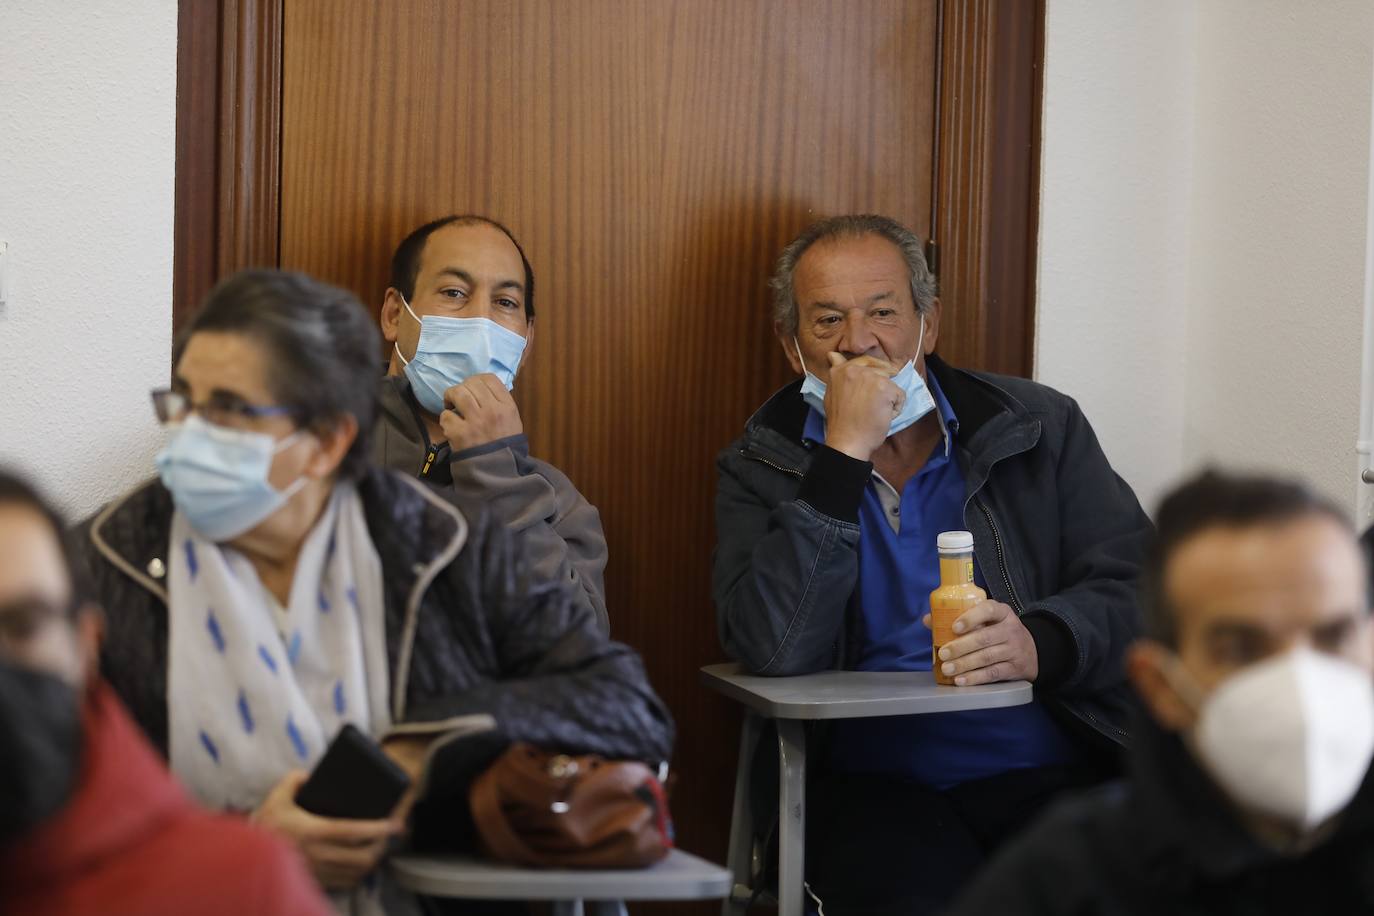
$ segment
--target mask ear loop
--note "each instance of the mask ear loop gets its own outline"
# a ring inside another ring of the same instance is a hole
[[[296,443],[307,431],[303,428],[297,428],[293,433],[277,441],[273,449],[273,458]],[[305,486],[308,481],[306,474],[302,474],[284,489],[279,491],[284,500],[289,500]]]
[[[1200,714],[1207,696],[1175,652],[1169,650],[1167,660],[1161,670],[1169,684],[1191,709],[1196,714]]]
[[[914,372],[916,360],[924,357],[923,347],[923,343],[925,324],[925,317],[918,312],[918,317],[921,322],[921,328],[918,337],[918,342],[917,351],[910,361]]]
[[[423,323],[419,317],[414,313],[405,296],[401,294],[397,291],[406,310],[415,321],[423,327]],[[399,342],[393,342],[393,348],[397,356],[401,361],[404,366],[408,366],[411,361],[406,359],[399,349]]]
[[[292,433],[276,442],[273,449],[273,453],[274,457],[293,445],[306,431],[302,428],[296,428]]]
[[[809,371],[807,368],[799,346],[799,341],[796,334],[794,334],[794,348],[798,356],[799,361],[802,366],[804,374],[810,375]]]

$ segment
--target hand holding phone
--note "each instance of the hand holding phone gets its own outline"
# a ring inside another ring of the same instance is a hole
[[[310,777],[304,770],[294,770],[285,775],[264,800],[252,817],[255,822],[288,840],[300,851],[321,885],[330,890],[350,890],[377,867],[387,850],[391,839],[403,831],[398,819],[368,820],[320,817],[302,809],[295,800],[297,794]]]
[[[374,741],[351,724],[346,724],[340,730],[306,782],[295,796],[296,804],[304,810],[322,817],[368,820],[378,820],[390,817],[411,783],[409,775]]]

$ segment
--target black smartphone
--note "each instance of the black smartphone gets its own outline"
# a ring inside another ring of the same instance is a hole
[[[379,744],[351,724],[344,724],[307,780],[297,793],[295,801],[302,809],[323,817],[378,820],[388,818],[412,781],[406,772],[382,750]]]

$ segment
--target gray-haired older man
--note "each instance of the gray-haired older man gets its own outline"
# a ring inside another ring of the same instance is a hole
[[[992,597],[962,615],[939,663],[961,686],[1024,678],[1035,684],[1035,702],[1009,709],[836,723],[817,759],[821,770],[809,821],[808,881],[831,913],[924,912],[941,906],[993,849],[1062,789],[1098,779],[1114,767],[1129,701],[1122,666],[1123,651],[1140,630],[1134,588],[1150,524],[1130,489],[1112,470],[1075,402],[1035,382],[954,369],[935,356],[942,310],[917,237],[898,223],[880,216],[843,216],[812,225],[785,249],[774,277],[776,334],[800,380],[777,392],[749,421],[744,435],[720,455],[714,592],[725,651],[762,675],[791,675],[835,667],[864,670],[931,670],[928,594],[939,585],[936,538],[944,530],[969,530],[975,537],[975,579]]]

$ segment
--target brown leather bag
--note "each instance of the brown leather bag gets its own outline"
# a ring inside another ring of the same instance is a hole
[[[485,853],[497,860],[538,867],[627,869],[645,867],[664,858],[672,847],[672,828],[664,788],[649,767],[639,762],[611,761],[595,756],[569,756],[549,753],[519,742],[502,754],[473,784],[470,794],[471,809]]]

